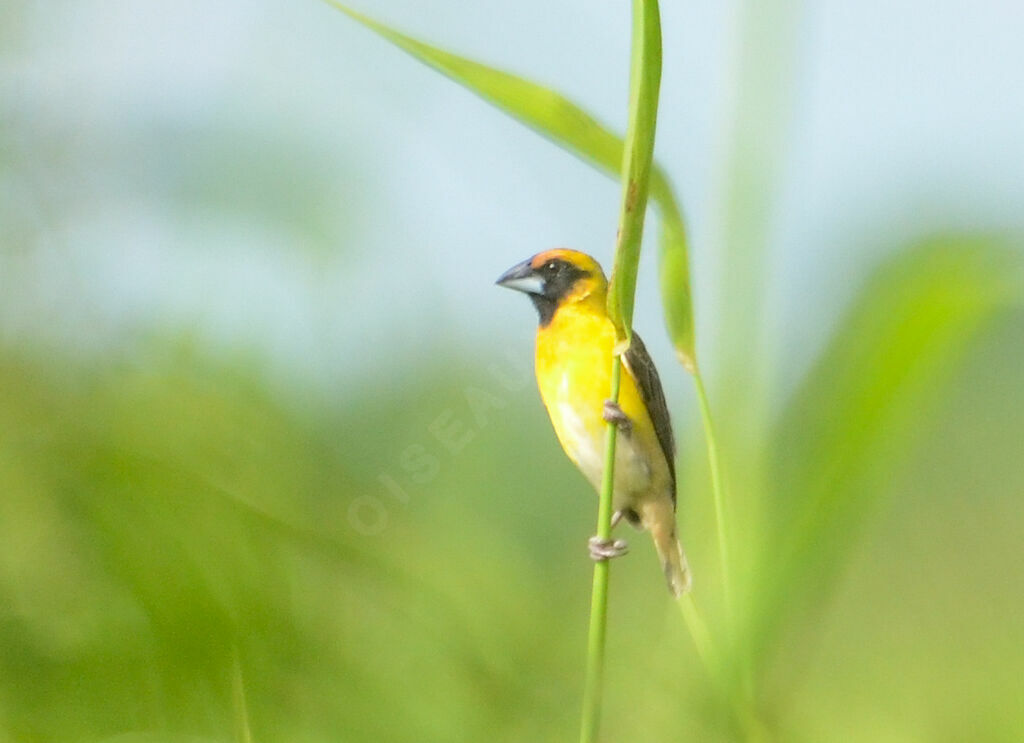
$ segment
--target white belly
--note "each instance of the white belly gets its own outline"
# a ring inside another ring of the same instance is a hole
[[[559,405],[561,428],[559,435],[571,457],[596,490],[600,491],[603,475],[606,438],[606,426],[588,426],[569,403],[562,401]],[[651,468],[636,449],[630,436],[620,432],[616,440],[615,481],[613,507],[618,510],[634,503],[637,498],[645,494],[651,487]]]

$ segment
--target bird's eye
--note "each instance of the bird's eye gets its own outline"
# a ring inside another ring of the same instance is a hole
[[[557,263],[554,261],[550,261],[545,267],[546,270],[553,273],[557,270]]]

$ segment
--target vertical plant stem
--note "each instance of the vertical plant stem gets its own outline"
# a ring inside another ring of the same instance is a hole
[[[621,176],[622,192],[618,233],[613,268],[608,288],[607,307],[608,314],[616,328],[619,342],[618,353],[625,352],[632,334],[631,326],[639,260],[646,212],[653,170],[653,156],[660,88],[662,57],[660,17],[657,0],[633,0],[629,117],[624,141]]]
[[[732,592],[730,552],[730,533],[717,440],[708,398],[700,369],[695,367],[693,376],[697,393],[706,442],[712,488],[724,602],[727,618],[730,628],[734,628],[735,610]]]
[[[737,643],[736,607],[734,602],[730,540],[730,523],[724,489],[724,481],[718,450],[717,438],[705,385],[699,368],[695,366],[693,373],[705,435],[712,487],[721,572],[722,589],[727,632],[726,648],[735,662],[726,679],[726,669],[720,664],[716,666],[719,684],[730,701],[738,723],[749,741],[764,739],[765,733],[757,718],[754,702],[753,683],[749,659],[744,650]],[[684,606],[683,613],[695,641],[699,643],[693,620],[688,613],[699,619],[693,606],[688,610]],[[720,662],[723,658],[714,658]]]
[[[629,113],[621,167],[622,191],[619,227],[613,270],[608,289],[607,312],[615,327],[618,341],[612,363],[610,401],[618,402],[622,363],[621,355],[629,346],[637,270],[651,179],[662,62],[660,16],[657,0],[633,0]],[[600,722],[607,615],[609,568],[608,561],[599,561],[594,568],[587,666],[580,734],[580,743],[595,743]],[[610,423],[607,432],[604,466],[598,513],[598,537],[610,539],[617,427]]]
[[[584,692],[580,739],[581,743],[593,743],[596,739],[600,721],[607,619],[608,589],[610,565],[606,559],[595,563],[593,580],[591,612],[589,630],[587,667]],[[617,433],[617,426],[609,422],[606,437],[605,462],[599,504],[596,535],[602,539],[610,539],[614,478],[614,467]],[[621,377],[621,358],[617,355],[613,361],[610,399],[617,402]]]

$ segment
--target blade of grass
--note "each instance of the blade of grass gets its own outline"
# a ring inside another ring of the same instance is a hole
[[[656,0],[633,0],[633,32],[629,114],[622,165],[622,195],[617,243],[607,299],[609,316],[615,325],[620,340],[627,347],[632,333],[631,328],[638,267],[647,203],[649,196],[660,87],[662,59],[660,19]]]
[[[685,225],[670,183],[655,166],[651,186],[651,197],[658,205],[661,222],[660,236],[659,277],[666,325],[678,359],[685,369],[695,376],[699,373],[696,359],[693,306]]]
[[[323,1],[379,35],[416,59],[451,79],[607,175],[619,179],[623,163],[624,141],[578,105],[556,91],[514,75],[434,47],[396,30],[335,0]],[[666,174],[655,164],[651,164],[650,196],[657,205],[661,216],[660,259],[661,275],[672,279],[661,284],[666,320],[678,357],[690,372],[695,368],[692,301],[689,289],[687,244],[684,221]]]
[[[586,743],[596,740],[599,727],[602,701],[605,644],[607,627],[607,612],[610,563],[606,560],[595,562],[593,577],[590,620],[588,634],[587,661],[582,706],[580,741]],[[597,519],[597,536],[604,540],[610,539],[611,533],[612,499],[617,426],[610,423],[607,428],[604,467]],[[611,399],[618,400],[621,375],[621,358],[617,355],[613,361]]]
[[[712,488],[722,585],[727,620],[731,633],[735,630],[733,623],[735,619],[734,600],[732,594],[730,551],[729,547],[731,536],[728,526],[729,521],[726,509],[723,478],[718,450],[718,445],[709,402],[702,374],[695,368],[694,376],[702,422],[704,429]]]
[[[819,603],[857,542],[857,538],[889,489],[886,484],[912,445],[914,432],[925,428],[920,421],[965,353],[969,339],[1019,292],[1020,265],[997,241],[982,239],[957,239],[928,242],[881,267],[863,290],[817,364],[784,413],[773,437],[779,452],[773,482],[776,513],[773,535],[762,549],[758,564],[774,567],[756,589],[748,628],[751,658],[762,666],[779,633],[793,617]]]
[[[619,229],[607,301],[609,316],[615,324],[620,343],[612,362],[612,382],[609,399],[618,403],[622,363],[621,354],[628,348],[638,266],[653,157],[662,61],[660,18],[657,0],[633,0],[629,116],[622,162],[622,190]],[[599,560],[594,569],[586,677],[583,699],[580,734],[580,743],[592,743],[596,740],[600,723],[610,563]],[[597,534],[602,540],[610,539],[617,426],[613,421],[607,425],[605,458],[598,513]]]

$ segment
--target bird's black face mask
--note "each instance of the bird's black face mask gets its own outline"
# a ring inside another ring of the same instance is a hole
[[[496,281],[497,285],[523,292],[529,296],[538,312],[540,325],[545,326],[550,323],[559,304],[581,278],[588,276],[588,272],[564,260],[554,258],[545,262],[539,267],[533,267],[534,257],[510,268]]]

